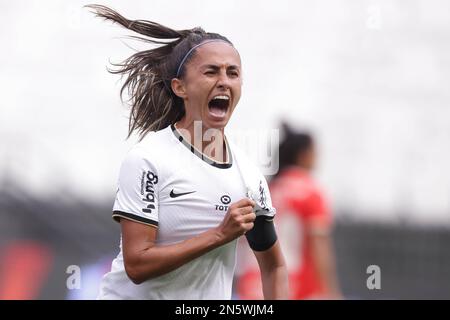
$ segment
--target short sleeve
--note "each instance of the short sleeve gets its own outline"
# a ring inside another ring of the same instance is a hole
[[[121,165],[118,182],[118,187],[116,197],[113,208],[113,219],[119,222],[121,218],[123,218],[156,227],[158,226],[158,175],[156,167],[148,157],[143,155],[142,150],[134,147],[126,156]]]
[[[276,209],[273,207],[271,198],[270,193],[267,182],[264,176],[259,172],[259,184],[255,190],[249,190],[248,193],[249,198],[250,198],[256,202],[255,210],[256,216],[264,215],[270,218],[274,217],[276,213]]]
[[[303,202],[303,211],[304,209],[306,223],[312,228],[318,230],[323,228],[328,229],[332,223],[331,216],[327,203],[324,197],[319,190],[314,190]]]
[[[268,220],[272,220],[276,213],[276,211],[272,204],[270,193],[267,182],[264,176],[255,164],[235,145],[231,144],[234,150],[233,156],[236,156],[236,165],[240,173],[240,175],[247,189],[247,197],[255,201],[256,204],[254,209],[256,216],[267,216]]]

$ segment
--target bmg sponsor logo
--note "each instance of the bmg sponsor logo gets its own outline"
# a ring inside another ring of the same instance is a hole
[[[142,200],[147,203],[147,206],[141,209],[145,213],[152,213],[152,209],[155,209],[155,186],[158,182],[158,176],[152,172],[150,171],[145,171],[142,173],[141,180],[141,195],[143,196]]]

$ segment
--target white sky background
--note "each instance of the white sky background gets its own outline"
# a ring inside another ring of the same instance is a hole
[[[317,1],[177,1],[149,0],[145,1],[102,1],[129,18],[153,20],[177,29],[197,27],[226,35],[240,51],[244,69],[243,95],[228,130],[250,128],[277,128],[280,118],[289,118],[291,125],[312,129],[319,139],[321,156],[317,176],[327,191],[335,208],[348,208],[363,218],[450,224],[450,41],[450,2],[444,0],[376,1],[325,0]],[[119,63],[133,52],[118,39],[132,33],[95,17],[82,7],[90,1],[10,1],[0,0],[1,69],[0,74],[0,183],[9,185],[14,182],[39,195],[51,198],[73,191],[87,199],[110,199],[115,191],[120,161],[135,140],[126,141],[128,111],[119,100],[120,78],[107,72],[108,59]],[[124,39],[131,46],[142,48],[141,44]]]

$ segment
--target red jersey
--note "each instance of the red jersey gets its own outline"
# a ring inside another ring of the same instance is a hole
[[[274,221],[281,247],[286,261],[289,277],[290,299],[305,299],[317,297],[324,293],[318,276],[317,276],[311,251],[308,234],[329,232],[331,221],[331,215],[325,198],[321,190],[306,170],[295,167],[289,167],[269,184],[273,206],[278,210]],[[237,289],[240,299],[263,299],[258,265],[254,261],[251,266],[247,267],[240,277]]]

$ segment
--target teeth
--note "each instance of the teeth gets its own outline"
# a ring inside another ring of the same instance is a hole
[[[212,98],[214,99],[212,100],[216,99],[229,100],[229,97],[224,95],[219,95]]]

